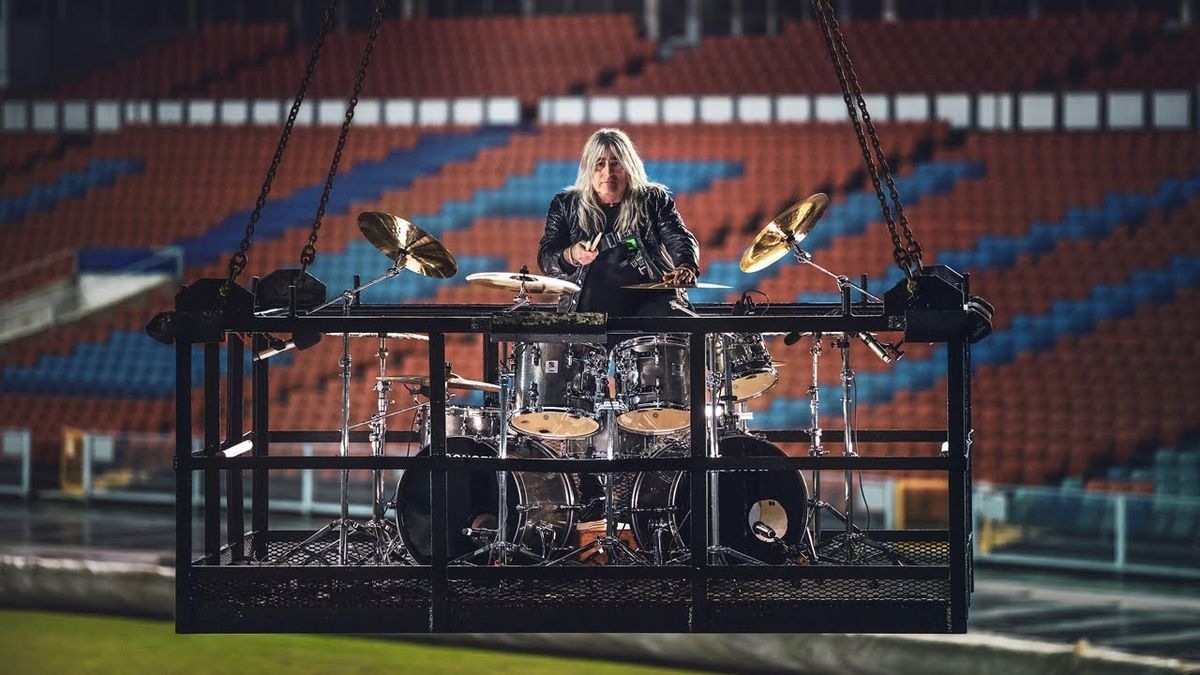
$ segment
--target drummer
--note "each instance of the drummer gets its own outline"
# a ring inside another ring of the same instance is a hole
[[[643,162],[629,136],[619,129],[603,128],[592,134],[583,148],[575,183],[552,198],[538,252],[539,266],[545,275],[568,279],[581,286],[581,292],[561,297],[559,311],[600,312],[615,316],[665,316],[679,313],[669,305],[671,300],[687,301],[684,288],[695,284],[699,271],[699,247],[696,238],[686,227],[666,187],[648,180]],[[661,281],[680,288],[673,290],[628,289],[624,286]]]

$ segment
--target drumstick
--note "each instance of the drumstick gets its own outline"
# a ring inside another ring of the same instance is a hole
[[[589,251],[594,251],[603,235],[603,232],[601,232],[589,243],[585,244],[585,248]]]

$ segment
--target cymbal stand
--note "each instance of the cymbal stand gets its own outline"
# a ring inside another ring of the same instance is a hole
[[[798,241],[790,234],[785,233],[785,237],[793,252],[795,259],[799,262],[810,266],[834,280],[838,285],[839,289],[849,288],[855,290],[874,301],[882,304],[882,299],[856,284],[850,281],[848,277],[834,273],[813,261],[813,257],[811,253],[801,248]]]
[[[336,530],[339,535],[336,541],[338,565],[346,565],[348,561],[348,537],[351,532],[359,532],[365,529],[365,525],[349,519],[349,469],[342,469],[340,479],[339,517],[321,528],[308,538],[284,552],[276,560],[285,561],[297,552],[324,538],[327,534]],[[342,356],[340,360],[342,386],[341,409],[341,427],[339,457],[347,459],[349,451],[349,408],[351,369],[351,359],[349,347],[350,335],[348,331],[342,330]],[[356,286],[340,294],[336,299],[328,301],[310,312],[314,313],[339,301],[343,303],[343,316],[348,318],[352,304],[360,291],[399,273],[400,266],[398,262],[384,274],[365,285],[358,285],[357,275],[355,279]],[[332,545],[331,544],[308,556],[307,562],[320,555]]]
[[[809,389],[810,413],[811,420],[809,456],[820,457],[825,455],[825,450],[822,444],[822,430],[820,426],[819,363],[822,352],[822,334],[815,331],[810,349],[812,360],[812,383]],[[819,559],[816,542],[820,540],[821,528],[821,517],[824,504],[821,500],[821,472],[819,468],[814,468],[811,473],[811,482],[814,490],[808,506],[813,514],[810,518],[811,528],[807,534],[809,551],[814,561]]]
[[[525,278],[529,275],[529,270],[527,265],[522,265],[519,272],[520,284],[518,293],[513,299],[514,304],[502,311],[507,312],[512,312],[524,308],[531,304],[527,291]]]
[[[585,545],[579,547],[545,564],[554,565],[579,557],[593,550],[607,554],[607,562],[615,565],[621,563],[622,556],[629,565],[647,565],[648,561],[619,538],[614,492],[614,474],[610,471],[605,474],[605,533]],[[598,404],[596,408],[605,412],[607,433],[606,448],[606,457],[610,462],[615,458],[616,420],[616,413],[620,403],[609,400]]]
[[[709,421],[710,430],[708,448],[710,458],[720,457],[720,422],[727,428],[735,428],[738,419],[735,407],[736,398],[733,392],[732,369],[730,358],[728,335],[723,333],[708,336],[708,361],[710,365],[709,396],[713,413]],[[707,550],[710,563],[728,565],[732,562],[762,565],[766,563],[721,543],[719,493],[720,471],[705,472],[709,496],[710,532],[710,542]],[[717,360],[716,343],[721,341],[725,362],[720,375],[716,375]],[[723,402],[723,408],[719,421],[716,407],[718,399]],[[718,396],[722,388],[724,396]]]
[[[815,502],[815,508],[831,510],[836,517],[844,523],[845,531],[827,542],[818,544],[818,548],[825,549],[824,554],[826,561],[847,564],[864,563],[876,556],[881,556],[898,565],[911,564],[912,560],[872,540],[853,524],[854,506],[853,470],[847,467],[844,471],[844,515],[819,501]],[[850,349],[852,333],[842,332],[833,345],[841,351],[842,367],[841,371],[843,430],[844,434],[843,457],[858,457],[855,447],[855,418],[853,410],[857,403],[852,397],[855,374],[851,366]]]
[[[509,542],[508,537],[508,471],[503,469],[497,472],[498,491],[497,526],[494,538],[477,549],[454,560],[451,564],[467,562],[487,553],[487,564],[509,565],[512,554],[520,554],[534,561],[542,562],[543,558],[519,542]],[[499,408],[500,426],[498,442],[498,457],[502,460],[507,459],[509,434],[507,426],[509,398],[512,387],[514,374],[512,369],[502,365],[499,374]],[[499,359],[503,365],[508,361],[506,353]],[[502,343],[505,353],[507,350],[507,343]]]
[[[386,564],[392,561],[393,553],[404,554],[403,544],[395,524],[385,517],[384,477],[382,469],[374,469],[372,473],[373,509],[372,518],[363,527],[374,544],[372,553],[363,556],[364,562],[368,555],[373,555],[377,564]],[[379,366],[379,377],[376,381],[377,401],[377,412],[370,422],[370,438],[373,456],[379,457],[385,456],[388,407],[391,382],[386,379],[386,365],[388,353],[385,334],[380,334],[377,355]]]

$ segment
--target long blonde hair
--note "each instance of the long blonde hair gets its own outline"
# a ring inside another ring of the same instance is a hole
[[[627,235],[639,224],[647,221],[646,195],[653,190],[665,190],[664,186],[648,180],[643,162],[629,136],[617,128],[602,128],[593,133],[584,146],[575,183],[571,190],[578,194],[577,219],[582,229],[590,235],[598,234],[604,227],[605,217],[598,198],[591,184],[592,173],[604,150],[608,149],[624,169],[628,180],[627,194],[622,200],[615,227],[617,235]]]

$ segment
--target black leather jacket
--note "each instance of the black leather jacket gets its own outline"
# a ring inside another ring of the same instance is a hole
[[[640,225],[635,233],[646,256],[651,277],[645,281],[659,281],[664,274],[681,266],[688,266],[699,274],[699,246],[695,237],[687,230],[671,196],[662,187],[651,187],[646,197],[649,222]],[[538,248],[538,261],[542,274],[571,281],[583,287],[590,266],[575,267],[562,258],[563,251],[574,243],[591,239],[577,221],[578,194],[571,189],[557,194],[551,201],[546,218],[545,231]],[[562,296],[559,303],[559,311],[574,311],[579,293]],[[687,300],[680,290],[681,299]]]

